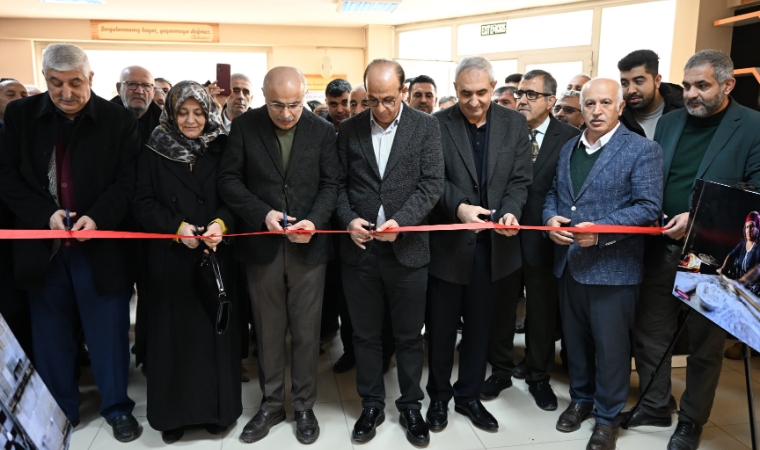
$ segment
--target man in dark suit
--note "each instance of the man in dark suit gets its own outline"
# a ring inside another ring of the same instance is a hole
[[[492,374],[482,386],[480,397],[486,399],[496,398],[501,390],[512,385],[511,377],[515,368],[514,357],[514,328],[501,325],[514,322],[517,302],[523,294],[521,289],[524,282],[526,294],[526,382],[538,406],[545,410],[556,410],[557,399],[549,383],[549,371],[554,360],[555,325],[558,305],[558,279],[552,274],[554,245],[539,231],[527,231],[519,233],[522,255],[522,268],[510,276],[509,284],[504,301],[498,302],[494,312],[489,349],[489,361],[493,367]],[[552,184],[561,147],[569,140],[580,133],[578,129],[558,121],[550,114],[555,100],[557,82],[547,71],[533,70],[525,74],[515,95],[519,97],[516,109],[527,118],[533,164],[532,169],[533,180],[528,190],[528,198],[522,213],[521,223],[525,225],[543,225],[542,214],[545,197]]]
[[[645,271],[633,334],[636,368],[642,381],[640,389],[644,389],[673,336],[679,311],[685,306],[671,294],[689,220],[690,194],[696,179],[703,179],[729,185],[744,182],[760,187],[760,113],[741,106],[728,96],[735,85],[732,62],[728,55],[715,50],[704,50],[692,56],[685,66],[683,79],[685,108],[671,112],[660,119],[654,138],[662,147],[664,155],[664,198],[663,211],[668,229],[662,236],[650,237],[646,242]],[[702,429],[709,417],[721,371],[725,332],[700,314],[692,314],[687,321],[690,353],[687,363],[686,388],[681,400],[677,427],[667,448],[676,450],[697,448]],[[673,407],[669,404],[671,396],[670,361],[669,357],[637,412],[628,426],[650,425],[670,427]]]
[[[116,85],[119,94],[110,101],[131,110],[138,118],[138,131],[140,135],[141,143],[145,143],[158,124],[163,109],[153,102],[156,89],[152,74],[145,68],[138,66],[131,66],[124,69],[121,74],[120,80]]]
[[[514,237],[518,230],[478,231],[464,231],[434,232],[430,238],[431,261],[429,270],[428,293],[429,374],[427,389],[431,402],[426,415],[428,424],[433,431],[442,431],[447,425],[448,402],[454,397],[456,411],[470,418],[474,425],[485,430],[498,430],[498,422],[483,406],[478,398],[485,374],[489,334],[495,304],[506,294],[508,276],[520,267],[519,238]],[[524,117],[491,101],[496,82],[490,62],[484,57],[467,57],[457,65],[454,85],[459,101],[453,107],[435,114],[440,124],[446,181],[443,194],[430,216],[431,223],[482,223],[491,219],[510,226],[518,224],[531,179],[530,145]],[[460,314],[464,319],[460,352],[458,381],[452,386],[450,381]]]
[[[561,432],[575,432],[592,411],[597,424],[587,446],[589,450],[614,450],[619,428],[619,414],[626,403],[630,380],[630,333],[633,323],[639,284],[643,275],[643,236],[552,231],[548,234],[555,243],[554,273],[560,280],[559,296],[562,322],[568,353],[571,403],[558,419],[556,427]],[[572,139],[562,147],[553,185],[547,194],[542,218],[549,227],[568,225],[583,228],[593,225],[649,226],[658,218],[662,202],[661,150],[658,144],[628,130],[618,122],[624,104],[621,86],[612,79],[594,79],[585,84],[581,91],[581,103],[587,128],[580,139]]]
[[[385,393],[383,384],[381,339],[385,304],[389,306],[392,329],[396,344],[398,374],[401,396],[395,401],[409,442],[420,445],[429,443],[429,430],[420,412],[423,395],[420,385],[424,356],[422,329],[424,323],[426,290],[429,260],[428,232],[398,233],[384,230],[427,223],[427,216],[443,192],[444,176],[439,127],[436,119],[404,104],[404,71],[396,61],[380,59],[369,63],[364,75],[369,109],[342,122],[337,142],[343,170],[337,209],[337,217],[341,227],[350,231],[340,242],[344,287],[354,333],[354,344],[357,366],[357,389],[363,400],[363,411],[353,430],[352,439],[364,443],[375,437],[375,428],[384,421]]]
[[[245,113],[234,120],[220,168],[219,191],[226,203],[242,220],[242,232],[328,229],[337,196],[340,168],[335,147],[335,135],[333,126],[302,107],[307,82],[301,72],[292,67],[276,67],[266,74],[263,89],[266,105]],[[291,336],[292,389],[290,401],[296,413],[296,437],[302,444],[314,443],[319,435],[319,426],[312,409],[316,399],[321,305],[326,263],[333,256],[329,235],[301,232],[242,239],[237,242],[236,259],[245,263],[259,351],[259,381],[264,395],[260,410],[243,429],[241,440],[251,443],[264,438],[272,427],[286,419],[283,405],[285,400],[286,338],[289,329]]]
[[[43,51],[43,71],[49,93],[9,103],[0,140],[0,195],[15,215],[15,228],[63,230],[114,230],[123,229],[134,191],[136,161],[141,146],[134,113],[91,94],[92,74],[86,54],[81,48],[68,44],[52,44]],[[16,285],[29,291],[35,365],[42,379],[70,421],[75,425],[79,423],[79,396],[75,372],[78,323],[80,319],[89,349],[94,378],[102,396],[100,412],[112,427],[116,439],[125,443],[140,436],[141,428],[132,415],[134,403],[127,395],[129,367],[129,301],[132,295],[134,278],[129,266],[129,245],[123,240],[97,239],[66,239],[62,240],[20,240],[12,242]]]

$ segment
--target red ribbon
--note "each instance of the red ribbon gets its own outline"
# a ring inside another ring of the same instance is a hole
[[[611,225],[593,225],[581,228],[571,227],[528,226],[524,225],[510,226],[489,222],[481,223],[426,225],[410,226],[390,228],[378,233],[415,232],[448,231],[464,230],[505,229],[548,231],[563,231],[579,233],[616,234],[637,234],[654,235],[663,233],[667,228]],[[117,231],[89,230],[72,231],[58,230],[16,230],[0,229],[0,240],[19,239],[67,239],[71,238],[86,239],[177,239],[201,238],[199,236],[186,236],[171,234]],[[228,237],[240,237],[270,235],[279,235],[289,233],[298,233],[343,234],[351,232],[344,230],[281,230],[279,231],[269,231],[233,234],[224,235]]]

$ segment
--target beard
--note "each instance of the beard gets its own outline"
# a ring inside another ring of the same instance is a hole
[[[642,95],[638,93],[633,94],[625,98],[626,104],[629,107],[634,110],[640,110],[644,109],[649,106],[654,99],[655,95],[654,89],[649,95]],[[630,102],[630,98],[638,98],[642,100],[636,104]]]
[[[717,111],[723,102],[725,97],[724,91],[720,91],[717,96],[710,100],[705,100],[700,98],[688,99],[685,105],[689,114],[698,117],[705,117],[710,115]]]
[[[555,119],[563,123],[564,123],[568,124],[569,122],[566,116],[555,116]]]

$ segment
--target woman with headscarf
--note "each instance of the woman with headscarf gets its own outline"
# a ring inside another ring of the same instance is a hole
[[[234,219],[217,194],[217,173],[226,138],[217,107],[201,84],[183,80],[168,92],[159,125],[155,129],[140,155],[133,212],[146,232],[176,234],[184,236],[203,235],[203,239],[148,240],[146,247],[146,278],[142,301],[147,303],[147,418],[152,428],[161,431],[165,443],[177,442],[187,426],[205,426],[209,433],[222,434],[242,413],[240,369],[240,327],[230,325],[223,334],[218,334],[201,302],[194,282],[194,270],[204,251],[214,251],[220,262],[224,285],[234,285],[230,256],[232,251],[221,241]],[[238,324],[237,303],[233,297],[229,324]]]

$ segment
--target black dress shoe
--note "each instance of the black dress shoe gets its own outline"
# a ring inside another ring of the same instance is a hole
[[[239,439],[245,443],[252,443],[262,439],[267,436],[271,428],[285,420],[285,412],[284,409],[274,413],[271,413],[260,409],[255,416],[246,424]]]
[[[524,357],[514,368],[512,376],[517,379],[525,379],[527,375],[527,370],[526,361]]]
[[[676,429],[667,446],[667,450],[696,450],[699,444],[700,437],[702,432],[702,426],[701,426],[689,421],[678,421]]]
[[[498,422],[485,408],[479,400],[474,400],[464,403],[455,403],[455,411],[468,417],[476,427],[486,431],[498,431]]]
[[[221,435],[225,433],[227,431],[228,427],[221,426],[216,424],[207,424],[206,427],[207,432],[213,435]]]
[[[320,433],[320,429],[316,418],[312,409],[309,409],[295,412],[296,428],[296,436],[298,441],[303,444],[313,444],[318,438]]]
[[[170,444],[174,443],[178,441],[183,437],[184,433],[184,429],[181,427],[176,429],[170,430],[162,431],[162,439],[165,444]]]
[[[333,367],[333,372],[338,374],[347,372],[354,368],[356,364],[356,360],[354,354],[344,353],[336,362]]]
[[[72,428],[76,428],[80,423],[80,421],[79,419],[75,419],[75,420],[70,422]]]
[[[587,450],[614,450],[616,447],[616,441],[618,436],[619,428],[599,423],[596,422],[593,433],[586,447]]]
[[[533,382],[528,382],[529,390],[539,408],[548,411],[552,411],[556,410],[558,406],[557,402],[557,398],[552,389],[548,381],[544,380],[543,381]]]
[[[367,442],[374,438],[376,433],[376,427],[383,423],[385,419],[384,411],[373,407],[365,407],[360,417],[355,424],[352,434],[352,439],[358,443]]]
[[[627,428],[633,428],[641,426],[670,427],[672,424],[672,418],[670,414],[666,416],[658,416],[649,414],[643,410],[640,406],[639,408],[631,418],[631,410],[621,413],[621,423],[630,417],[627,424]]]
[[[576,403],[571,403],[567,408],[560,416],[557,422],[556,427],[557,430],[563,432],[573,432],[579,429],[583,421],[589,418],[593,409],[593,405],[586,406]]]
[[[447,416],[448,411],[447,404],[441,401],[431,401],[431,402],[426,414],[426,421],[429,427],[430,431],[439,432],[445,429],[448,423]]]
[[[420,410],[416,409],[405,409],[400,415],[399,421],[402,427],[406,428],[406,436],[408,441],[415,446],[424,446],[428,445],[430,440],[429,433],[429,429],[427,424],[423,418]]]
[[[481,386],[479,397],[483,400],[491,400],[497,397],[501,391],[512,386],[512,382],[511,378],[502,378],[492,374]]]
[[[518,334],[524,334],[525,332],[525,324],[523,323],[519,323],[521,324],[516,324],[515,329],[515,333]]]
[[[132,414],[125,414],[112,419],[107,422],[113,429],[114,438],[120,442],[126,443],[134,440],[138,438],[142,432],[142,428],[138,423]]]

